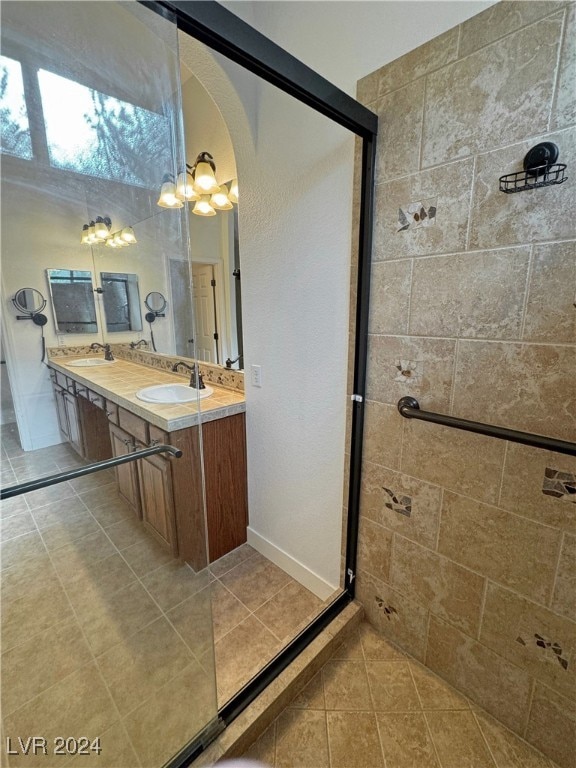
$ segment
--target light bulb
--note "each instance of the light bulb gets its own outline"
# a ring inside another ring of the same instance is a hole
[[[194,207],[192,212],[197,215],[204,216],[215,216],[216,212],[212,206],[210,202],[210,197],[207,195],[203,195],[196,203]]]
[[[194,178],[194,187],[202,194],[213,194],[218,188],[218,184],[215,177],[214,172],[211,166],[208,162],[198,162],[195,169]]]
[[[89,226],[90,225],[87,224],[83,225],[83,227],[81,237],[81,244],[85,244],[88,245],[90,244],[89,239]]]
[[[238,203],[239,192],[238,185],[238,179],[233,179],[231,183],[230,190],[228,196],[229,200],[233,203]]]
[[[181,172],[178,176],[175,195],[178,199],[188,201],[194,201],[198,200],[200,196],[194,189],[192,181],[188,179],[188,174],[185,172]]]
[[[157,202],[158,206],[166,208],[183,208],[183,202],[177,198],[175,185],[170,176],[165,176],[162,184],[159,198]]]
[[[97,239],[95,233],[95,222],[91,221],[88,227],[87,242],[89,245],[95,244]]]
[[[121,231],[120,236],[123,241],[128,244],[136,244],[137,242],[134,231],[132,227],[126,227]]]
[[[98,241],[105,241],[109,234],[110,228],[107,221],[101,217],[99,215],[96,220],[94,229],[95,235]]]
[[[211,206],[218,210],[228,210],[234,208],[228,197],[228,190],[226,186],[222,185],[216,192],[212,194],[210,201]]]

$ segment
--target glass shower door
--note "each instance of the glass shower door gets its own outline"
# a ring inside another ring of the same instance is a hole
[[[165,434],[138,407],[131,343],[148,338],[143,299],[151,293],[162,293],[168,304],[153,328],[158,351],[170,355],[176,336],[171,310],[170,261],[188,259],[187,208],[168,210],[156,205],[162,180],[185,167],[176,25],[168,18],[159,16],[135,2],[10,2],[3,4],[0,103],[2,122],[2,304],[6,358],[14,394],[18,430],[6,431],[2,449],[3,487],[85,466],[100,451],[117,456],[160,442],[180,441],[181,459],[159,454],[36,490],[2,502],[2,750],[9,766],[63,764],[159,768],[218,721],[202,482],[200,425]],[[10,299],[23,287],[33,287],[48,297],[47,270],[55,270],[69,282],[81,272],[89,272],[93,287],[80,302],[62,285],[67,324],[57,328],[49,297],[45,327],[18,321]],[[92,398],[88,368],[71,368],[61,380],[44,365],[68,356],[95,357],[90,344],[111,344],[116,360],[105,370],[111,397]],[[198,527],[190,536],[195,558],[180,556],[166,509],[193,503]],[[130,309],[115,313],[126,322],[110,322],[102,297],[102,274],[121,276],[130,287]],[[82,455],[60,436],[78,418]],[[82,321],[94,295],[94,329]],[[48,350],[47,361],[41,361],[40,332]],[[124,423],[121,402],[133,404]]]

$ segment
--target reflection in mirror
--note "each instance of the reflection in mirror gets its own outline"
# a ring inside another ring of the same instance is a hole
[[[91,271],[59,269],[46,269],[55,322],[57,333],[98,333]]]
[[[107,332],[138,331],[142,330],[142,321],[139,302],[138,275],[134,274],[121,273],[101,272],[100,277],[103,294],[103,300]]]
[[[145,304],[148,309],[156,314],[162,313],[165,309],[167,305],[166,299],[162,293],[155,291],[147,294],[145,300]]]
[[[23,288],[18,290],[12,300],[14,305],[18,310],[31,316],[40,312],[45,308],[47,301],[38,290],[31,288]]]

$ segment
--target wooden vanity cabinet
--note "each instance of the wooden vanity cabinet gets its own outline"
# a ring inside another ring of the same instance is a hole
[[[137,517],[141,518],[140,492],[138,474],[137,462],[130,462],[115,467],[118,489],[119,494],[132,509]],[[112,453],[114,457],[122,456],[133,452],[136,448],[136,441],[134,437],[113,423],[109,423],[109,430]]]
[[[139,515],[146,528],[174,555],[190,563],[195,570],[199,570],[246,541],[247,515],[247,488],[244,414],[239,414],[203,424],[204,475],[206,487],[206,516],[203,507],[202,477],[197,426],[166,433],[119,406],[118,419],[120,426],[110,423],[110,430],[114,455],[119,455],[157,443],[170,444],[184,453],[179,459],[161,453],[116,468],[120,493]]]
[[[69,443],[73,449],[83,457],[85,452],[84,445],[84,434],[73,382],[60,374],[57,374],[52,378],[55,397],[58,422],[60,431]]]
[[[103,397],[85,388],[78,388],[77,393],[77,408],[83,436],[83,457],[90,462],[96,462],[108,459],[113,456],[111,441],[108,425],[108,417],[106,411],[106,402]]]

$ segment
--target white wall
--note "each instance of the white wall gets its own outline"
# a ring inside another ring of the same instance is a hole
[[[199,70],[188,64],[214,97],[229,126],[236,154],[241,194],[239,210],[245,348],[250,526],[254,533],[253,543],[270,542],[272,547],[263,547],[269,556],[277,552],[279,564],[301,563],[327,584],[335,586],[339,580],[342,488],[345,425],[349,259],[350,247],[353,140],[350,135],[254,79],[213,57],[220,67],[210,68],[203,54]],[[489,3],[401,3],[309,2],[224,3],[344,90],[354,94],[357,79],[485,8]],[[251,364],[262,365],[264,383],[261,389],[249,386]],[[245,125],[237,118],[245,105]],[[181,41],[181,52],[189,50]]]

